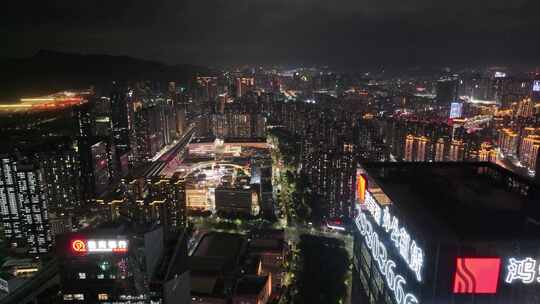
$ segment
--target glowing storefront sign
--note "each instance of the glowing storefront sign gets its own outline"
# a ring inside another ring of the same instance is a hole
[[[511,284],[515,282],[520,282],[524,284],[530,284],[535,282],[540,283],[540,275],[538,275],[539,269],[537,265],[537,260],[529,257],[523,259],[509,258],[506,268],[506,273],[505,282]]]
[[[124,239],[94,239],[84,240],[79,239],[71,241],[71,246],[72,250],[76,253],[105,253],[109,252],[118,253],[123,253],[127,252],[128,246],[128,241]]]
[[[424,259],[424,255],[423,251],[412,238],[411,236],[404,227],[400,227],[398,218],[392,215],[388,207],[382,208],[375,200],[372,194],[368,191],[365,192],[366,200],[366,207],[377,225],[382,227],[386,232],[390,234],[390,237],[403,259],[415,274],[418,282],[422,282],[422,271]]]
[[[407,283],[404,277],[394,272],[394,270],[397,264],[393,260],[388,257],[388,253],[385,245],[381,242],[377,233],[370,222],[367,218],[364,212],[360,211],[359,215],[356,219],[356,224],[361,234],[364,238],[367,246],[370,250],[372,255],[377,263],[379,269],[386,280],[389,289],[393,292],[395,300],[398,304],[417,304],[420,302],[415,295],[406,292],[405,290]]]

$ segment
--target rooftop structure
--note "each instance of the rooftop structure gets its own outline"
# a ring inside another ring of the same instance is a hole
[[[415,164],[372,163],[363,166],[369,173],[368,190],[376,196],[387,196],[389,204],[395,204],[401,216],[408,219],[415,219],[414,223],[429,229],[433,238],[444,235],[461,239],[466,238],[470,239],[482,237],[511,239],[516,236],[528,236],[532,238],[540,235],[540,226],[536,224],[538,219],[532,211],[535,207],[531,198],[534,188],[531,180],[515,175],[491,163],[461,163]],[[384,193],[378,194],[376,189],[383,189]],[[493,225],[493,223],[505,223],[505,225]],[[380,202],[382,198],[375,198]]]

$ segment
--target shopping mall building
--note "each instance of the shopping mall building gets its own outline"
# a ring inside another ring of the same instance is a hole
[[[370,163],[358,168],[356,214],[353,227],[355,239],[354,258],[353,303],[385,303],[392,304],[457,303],[477,304],[540,303],[540,199],[537,186],[533,181],[516,175],[492,164],[481,163]]]

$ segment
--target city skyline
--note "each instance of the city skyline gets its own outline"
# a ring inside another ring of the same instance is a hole
[[[540,79],[539,0],[444,1],[416,0],[242,0],[60,1],[16,2],[0,13],[0,39],[6,42],[0,54],[0,304],[441,304],[540,304]]]

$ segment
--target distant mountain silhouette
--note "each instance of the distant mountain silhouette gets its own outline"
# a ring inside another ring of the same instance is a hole
[[[13,100],[25,96],[48,93],[54,91],[72,88],[87,88],[91,85],[99,86],[113,80],[124,81],[150,80],[163,81],[176,81],[180,83],[186,83],[196,75],[212,73],[209,69],[204,67],[185,64],[172,66],[153,61],[138,59],[126,56],[116,56],[91,54],[85,55],[47,50],[40,50],[36,55],[27,58],[13,59],[0,59],[0,101],[7,100]]]

